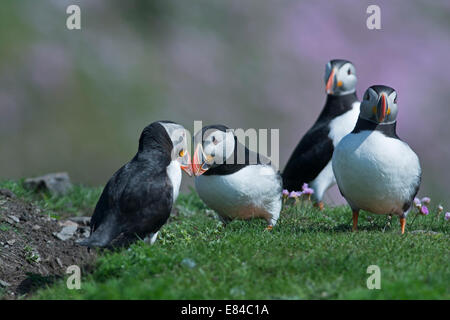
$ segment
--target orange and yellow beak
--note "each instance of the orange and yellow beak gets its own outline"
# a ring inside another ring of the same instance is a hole
[[[193,176],[193,172],[191,162],[191,157],[189,153],[190,152],[185,151],[184,154],[181,159],[180,166],[183,171],[189,176]]]
[[[379,123],[381,123],[385,120],[387,112],[387,109],[386,96],[383,92],[381,95],[381,97],[378,103],[377,112],[377,119]]]
[[[332,69],[326,84],[326,93],[329,94],[333,94],[334,85],[336,69],[334,68]]]
[[[212,160],[210,156],[206,156],[203,151],[202,143],[198,143],[196,147],[194,152],[192,165],[192,169],[195,176],[199,176],[206,172],[210,167],[209,161]]]

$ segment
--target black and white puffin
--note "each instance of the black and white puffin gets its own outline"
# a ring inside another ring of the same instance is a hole
[[[331,166],[331,159],[335,147],[344,136],[352,131],[358,118],[359,112],[359,102],[356,93],[356,85],[357,79],[354,65],[348,60],[332,60],[326,64],[325,79],[327,97],[325,105],[317,120],[302,138],[288,161],[282,174],[284,188],[291,191],[300,189],[304,183],[309,183],[314,190],[314,198],[319,208],[323,210],[323,194],[336,183]]]
[[[267,229],[271,230],[278,220],[282,206],[282,182],[279,173],[271,165],[268,159],[250,150],[238,142],[237,138],[230,129],[222,125],[210,125],[202,128],[202,131],[198,132],[195,137],[196,146],[192,162],[192,168],[195,175],[195,187],[200,197],[207,205],[218,213],[224,223],[228,222],[234,219],[242,219],[261,218],[266,220],[268,225]]]
[[[78,243],[90,247],[107,247],[117,238],[130,242],[138,238],[148,238],[152,244],[156,239],[159,230],[169,218],[172,206],[178,195],[182,176],[181,168],[189,175],[192,175],[191,161],[187,146],[187,139],[185,129],[181,125],[167,121],[159,121],[148,125],[143,131],[140,137],[138,151],[132,160],[119,169],[110,179],[104,189],[97,204],[90,223],[91,229],[90,237]]]
[[[404,234],[407,213],[418,191],[421,180],[421,169],[418,157],[408,145],[398,137],[396,132],[397,102],[397,92],[388,86],[376,85],[368,88],[364,95],[361,105],[361,112],[354,130],[342,139],[335,149],[332,160],[332,166],[341,194],[345,197],[353,212],[353,230],[357,229],[358,214],[361,209],[377,214],[392,214],[400,216],[401,233]]]

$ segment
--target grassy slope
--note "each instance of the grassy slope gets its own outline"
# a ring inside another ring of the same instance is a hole
[[[68,290],[63,281],[38,292],[33,298],[40,299],[239,299],[297,299],[345,298],[355,299],[376,298],[437,299],[450,298],[449,285],[450,281],[448,241],[448,225],[441,216],[439,220],[435,220],[434,212],[430,216],[417,218],[412,229],[431,229],[439,234],[407,234],[400,236],[398,218],[393,218],[392,227],[382,233],[387,217],[370,215],[366,213],[360,215],[360,232],[350,233],[351,215],[348,207],[327,208],[323,213],[306,204],[284,210],[278,224],[272,232],[264,231],[265,225],[262,221],[235,221],[224,228],[198,198],[196,194],[181,195],[177,203],[178,214],[161,231],[157,243],[152,247],[139,242],[129,249],[118,252],[106,252],[100,257],[96,270],[91,274],[83,274],[81,290]],[[65,201],[72,204],[72,208],[92,205],[99,191],[78,187],[78,191],[73,193],[79,198],[69,201],[70,195]],[[367,267],[373,264],[380,266],[382,277],[381,290],[370,290],[366,289]],[[58,212],[63,206],[52,206],[60,200],[47,200],[43,204]],[[81,201],[83,195],[91,195],[91,200]],[[185,258],[195,262],[195,266],[184,263]],[[11,189],[21,195],[20,186]]]

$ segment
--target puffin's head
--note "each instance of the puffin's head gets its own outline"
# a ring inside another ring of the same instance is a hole
[[[397,104],[397,92],[392,88],[387,86],[381,85],[375,85],[368,88],[365,93],[363,97],[360,108],[360,118],[368,120],[378,124],[386,124],[395,123],[398,111]]]
[[[187,136],[185,128],[179,124],[168,121],[160,121],[158,122],[154,122],[146,127],[141,134],[139,141],[139,149],[138,154],[144,154],[148,151],[155,149],[161,150],[164,153],[173,161],[177,161],[182,169],[190,176],[192,176],[191,159],[188,151]]]
[[[193,176],[192,175],[191,157],[188,151],[188,142],[186,130],[182,125],[173,122],[167,121],[160,121],[159,123],[163,126],[169,136],[172,143],[171,157],[172,161],[177,161],[180,165],[181,169],[186,172],[189,176]]]
[[[196,143],[193,158],[192,168],[195,175],[198,176],[202,174],[211,168],[225,163],[225,162],[233,153],[235,146],[235,141],[233,131],[225,126],[221,125],[204,126],[201,131],[196,134],[193,141]]]
[[[352,93],[356,91],[356,85],[357,79],[354,65],[350,61],[338,59],[336,59],[328,62],[326,66],[325,73],[325,77],[326,93],[332,95],[343,95]]]

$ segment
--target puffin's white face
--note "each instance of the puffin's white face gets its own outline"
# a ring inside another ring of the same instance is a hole
[[[164,127],[170,138],[172,142],[173,146],[171,157],[173,161],[177,161],[182,169],[190,176],[192,176],[191,158],[188,149],[188,140],[186,130],[183,126],[175,123],[165,122],[159,122]]]
[[[382,123],[386,124],[395,123],[398,111],[397,104],[397,92],[393,88],[386,86],[380,85],[376,85],[368,88],[363,96],[363,100],[360,107],[360,117],[367,120],[371,121],[375,123]]]
[[[326,66],[325,73],[325,77],[326,93],[333,95],[343,95],[352,93],[356,91],[356,85],[357,81],[356,72],[354,65],[350,62],[345,60],[331,60]]]
[[[212,128],[205,131],[203,135],[203,143],[200,135],[202,134],[203,130],[196,135],[196,141],[199,141],[195,149],[192,166],[195,175],[198,176],[202,174],[212,167],[216,165],[224,164],[227,159],[233,154],[235,143],[234,134],[230,131],[224,131]]]

